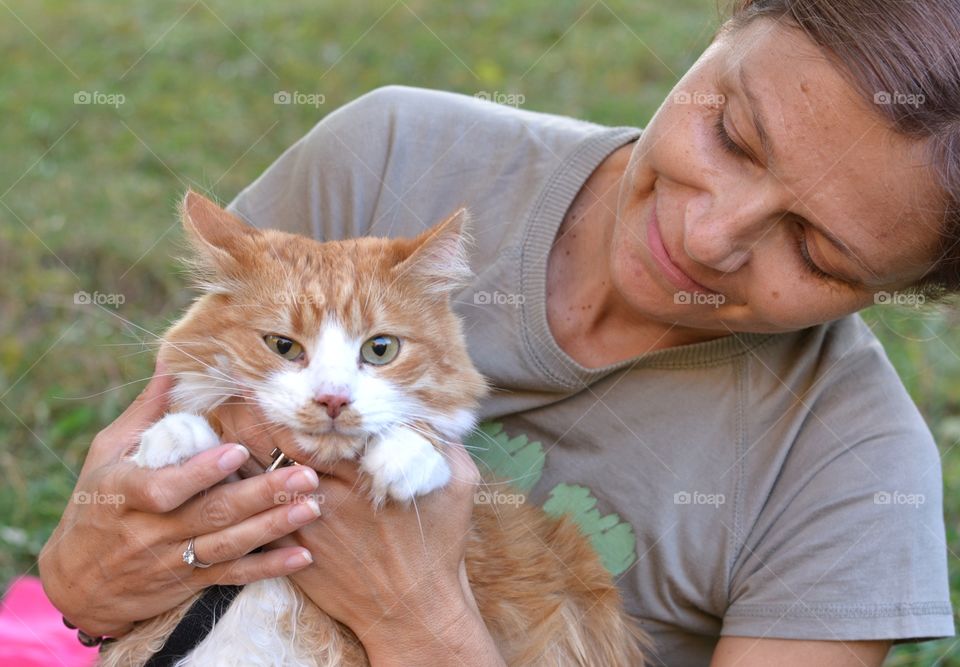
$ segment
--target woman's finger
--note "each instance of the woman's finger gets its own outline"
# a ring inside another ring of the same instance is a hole
[[[264,464],[269,465],[271,451],[276,447],[291,455],[297,450],[293,437],[289,430],[267,421],[255,404],[247,401],[237,401],[223,404],[215,410],[215,415],[223,430],[223,437],[232,441],[241,442],[249,447],[254,457]]]
[[[318,474],[308,467],[295,466],[280,469],[246,479],[217,486],[201,496],[191,499],[178,510],[180,517],[179,525],[186,532],[180,537],[187,537],[211,533],[239,523],[280,504],[288,504],[299,494],[304,494],[315,490],[319,483]]]
[[[257,515],[239,524],[233,525],[217,532],[196,537],[194,544],[196,556],[204,563],[223,563],[241,558],[257,548],[282,537],[315,520],[321,515],[320,505],[317,499],[311,496],[306,496],[297,502],[275,508]]]
[[[242,478],[252,477],[266,472],[266,467],[259,462],[255,457],[251,456],[237,471],[238,475]]]
[[[196,569],[192,579],[201,587],[219,584],[224,585],[242,585],[261,580],[286,576],[302,569],[314,562],[308,549],[298,546],[274,549],[245,556],[234,561],[217,564],[205,569]]]
[[[249,458],[249,451],[240,444],[226,444],[200,453],[178,465],[172,465],[157,469],[141,468],[131,462],[120,463],[113,467],[105,483],[111,487],[111,492],[121,495],[124,499],[123,505],[124,509],[156,513],[164,513],[175,509],[201,491],[211,487],[239,468]]]

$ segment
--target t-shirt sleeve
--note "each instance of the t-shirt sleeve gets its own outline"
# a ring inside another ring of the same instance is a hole
[[[884,354],[874,348],[873,353],[836,371],[843,379],[833,382],[809,405],[810,414],[787,455],[778,480],[746,538],[731,570],[729,604],[724,617],[721,635],[828,640],[892,639],[897,642],[954,635],[947,568],[940,457],[931,433]]]
[[[411,96],[403,86],[385,86],[371,91],[328,114],[270,165],[264,173],[237,195],[227,208],[254,226],[300,234],[320,240],[336,240],[365,236],[370,229],[378,195],[384,187],[384,173],[394,135],[392,128],[397,109]]]

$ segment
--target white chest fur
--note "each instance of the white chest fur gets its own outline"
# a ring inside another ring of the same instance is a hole
[[[317,655],[305,655],[297,640],[297,619],[300,612],[299,599],[292,586],[286,579],[268,579],[246,585],[211,631],[191,653],[178,663],[177,667],[241,666],[254,667],[315,667],[322,663]]]

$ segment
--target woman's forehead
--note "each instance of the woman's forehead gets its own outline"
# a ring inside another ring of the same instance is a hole
[[[770,166],[770,174],[796,201],[792,208],[805,217],[825,227],[853,247],[860,249],[865,264],[874,268],[886,284],[912,280],[937,244],[942,207],[938,209],[943,194],[935,181],[924,144],[894,132],[875,104],[882,104],[901,91],[879,91],[874,100],[867,100],[820,50],[799,31],[785,28],[771,20],[758,20],[747,26],[738,37],[718,45],[714,66],[728,98],[728,112],[747,143],[762,150],[754,116],[763,126],[776,159]]]

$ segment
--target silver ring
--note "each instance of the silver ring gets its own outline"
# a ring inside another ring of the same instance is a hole
[[[195,538],[191,537],[182,555],[182,559],[184,563],[192,567],[199,568],[209,568],[213,563],[205,563],[199,560],[195,552]]]

